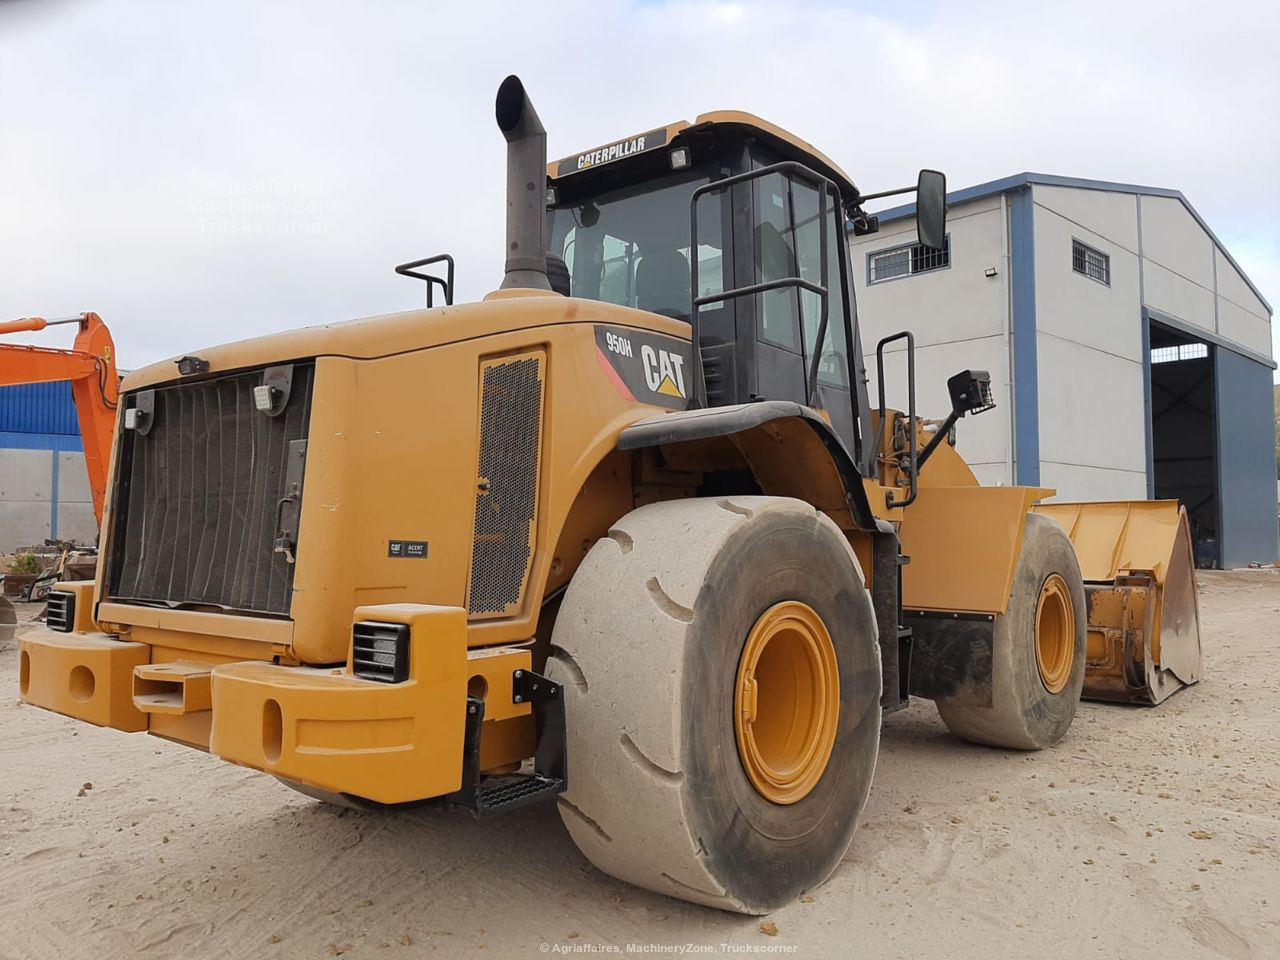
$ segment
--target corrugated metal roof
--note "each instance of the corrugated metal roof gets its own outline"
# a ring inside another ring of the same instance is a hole
[[[70,381],[0,386],[0,432],[62,435],[78,437],[80,431]]]

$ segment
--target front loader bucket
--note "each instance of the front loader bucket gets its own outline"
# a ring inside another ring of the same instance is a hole
[[[1156,705],[1183,686],[1197,682],[1203,673],[1192,548],[1186,512],[1176,500],[1086,503],[1052,503],[1036,505],[1032,510],[1060,522],[1074,544],[1085,584],[1088,612],[1087,659],[1083,698]]]
[[[0,594],[0,646],[6,645],[15,635],[17,623],[16,607],[5,597]]]

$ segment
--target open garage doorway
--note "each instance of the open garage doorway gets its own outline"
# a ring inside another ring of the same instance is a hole
[[[1155,499],[1179,499],[1188,510],[1197,567],[1219,567],[1221,510],[1219,484],[1214,346],[1150,319],[1150,361],[1152,462]]]

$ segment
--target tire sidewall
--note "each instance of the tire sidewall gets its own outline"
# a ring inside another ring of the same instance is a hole
[[[994,643],[1008,652],[1005,662],[1008,684],[995,682],[992,696],[1010,698],[1027,718],[1028,733],[1034,742],[1028,746],[1043,747],[1058,742],[1066,733],[1074,718],[1081,695],[1086,664],[1087,616],[1085,596],[1077,557],[1069,538],[1059,525],[1051,519],[1032,514],[1028,518],[1022,554],[1006,614],[997,619]],[[1058,693],[1049,692],[1042,681],[1036,659],[1036,616],[1041,593],[1047,580],[1056,573],[1068,584],[1075,620],[1072,669],[1068,681]]]
[[[750,906],[769,908],[787,902],[831,873],[846,851],[870,787],[879,740],[881,680],[876,624],[856,562],[840,531],[812,511],[763,511],[729,538],[712,563],[697,600],[688,638],[681,712],[683,763],[687,784],[686,815],[711,871],[733,897]],[[776,603],[794,599],[812,607],[830,631],[839,670],[840,706],[836,740],[825,771],[810,793],[794,804],[774,804],[760,795],[748,779],[738,754],[734,720],[736,678],[745,640],[759,616]]]

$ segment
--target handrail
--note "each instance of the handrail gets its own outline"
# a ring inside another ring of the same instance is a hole
[[[427,308],[433,307],[433,294],[434,284],[439,284],[443,289],[446,305],[453,305],[454,279],[454,260],[450,254],[441,254],[419,260],[397,265],[394,269],[397,274],[426,281],[427,289]],[[444,279],[429,273],[415,272],[415,268],[444,260],[447,264],[446,275]]]
[[[918,490],[917,479],[919,465],[916,444],[917,427],[914,355],[914,337],[911,331],[903,331],[880,339],[876,349],[879,410],[879,427],[878,448],[885,449],[885,431],[887,426],[884,366],[884,347],[888,344],[901,339],[907,340],[908,384],[909,458],[908,465],[909,495],[904,499],[896,500],[892,491],[886,491],[886,505],[890,508],[909,506],[916,498]]]

